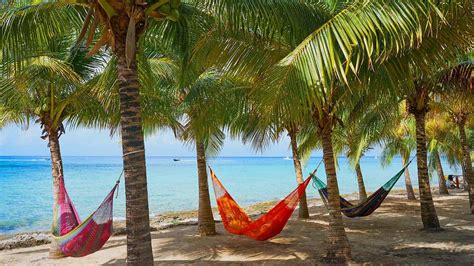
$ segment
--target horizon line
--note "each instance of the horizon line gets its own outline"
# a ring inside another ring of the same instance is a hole
[[[231,158],[288,158],[293,158],[290,156],[280,155],[258,156],[250,156],[245,155],[239,156],[232,156],[224,155],[222,156],[209,156],[209,158],[226,158],[224,157]],[[146,157],[152,157],[175,158],[195,158],[198,156],[192,155],[177,156],[169,155],[146,155]],[[64,155],[61,157],[123,157],[120,155]],[[48,155],[0,155],[0,157],[51,157]],[[376,157],[382,157],[379,155],[365,155],[361,157],[367,157],[371,158]],[[322,155],[318,155],[314,156],[310,156],[310,158],[321,158],[324,156]],[[337,158],[348,158],[345,156],[337,156]],[[399,157],[397,156],[399,155],[395,156],[393,157]]]

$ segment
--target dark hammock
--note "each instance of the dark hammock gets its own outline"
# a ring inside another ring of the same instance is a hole
[[[79,257],[86,256],[99,250],[106,242],[112,234],[112,229],[113,215],[112,211],[113,203],[113,196],[118,186],[119,180],[115,185],[95,212],[91,214],[88,218],[81,223],[79,216],[65,188],[63,177],[60,177],[59,188],[59,196],[57,200],[57,207],[53,213],[53,225],[52,227],[53,239],[59,246],[64,256]]]
[[[340,196],[340,202],[341,212],[346,216],[350,218],[367,216],[373,213],[382,203],[401,176],[405,170],[411,162],[411,160],[407,165],[375,192],[366,199],[358,204],[353,204],[348,201]],[[328,208],[328,195],[327,186],[324,182],[314,175],[312,176],[313,184],[320,194],[324,203]]]
[[[253,239],[262,241],[273,237],[279,234],[287,223],[311,179],[310,176],[292,192],[282,200],[267,213],[263,215],[253,222],[250,218],[230,195],[211,169],[210,169],[215,195],[220,215],[225,229],[232,234],[243,235]]]

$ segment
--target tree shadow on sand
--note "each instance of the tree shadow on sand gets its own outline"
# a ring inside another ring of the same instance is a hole
[[[444,231],[437,233],[431,233],[420,230],[422,226],[419,210],[419,203],[415,201],[408,201],[400,197],[389,197],[375,213],[367,217],[353,219],[345,218],[346,231],[352,246],[354,262],[391,263],[439,263],[446,262],[462,264],[472,262],[472,257],[474,253],[474,216],[464,215],[462,203],[466,200],[458,197],[453,197],[453,202],[449,202],[445,199],[436,202],[436,206]],[[218,236],[210,237],[198,237],[196,226],[178,227],[153,233],[153,248],[155,256],[155,264],[193,264],[204,265],[211,264],[239,265],[243,263],[247,265],[258,264],[316,264],[326,252],[326,241],[328,222],[327,210],[321,206],[311,208],[312,218],[305,220],[290,220],[283,232],[276,237],[267,241],[256,241],[243,236],[231,235],[224,230],[221,223],[217,225]],[[109,263],[121,263],[116,260]]]
[[[276,262],[285,262],[294,261],[303,262],[313,259],[311,255],[314,251],[312,246],[298,245],[306,241],[302,241],[306,236],[299,234],[288,235],[283,233],[279,237],[266,241],[256,241],[243,236],[232,235],[225,232],[221,224],[217,226],[218,235],[211,237],[200,237],[196,235],[197,229],[195,226],[191,227],[185,227],[160,233],[154,234],[152,238],[161,240],[156,245],[154,242],[155,261],[166,262],[181,262],[186,261],[199,262],[224,261],[227,263],[240,263],[243,261],[248,261],[255,262],[259,261]]]

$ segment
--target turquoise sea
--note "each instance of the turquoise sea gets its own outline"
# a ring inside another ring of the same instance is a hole
[[[46,230],[50,228],[52,212],[52,193],[51,166],[48,157],[27,157],[5,156],[0,158],[0,235],[31,231]],[[280,199],[294,189],[296,184],[292,159],[280,157],[219,157],[209,159],[209,163],[228,190],[243,207],[262,201]],[[150,211],[151,215],[171,211],[177,211],[197,209],[197,171],[195,157],[183,157],[175,163],[172,157],[147,157],[148,185]],[[122,157],[63,157],[66,187],[81,217],[86,218],[100,203],[113,186],[122,169]],[[380,158],[372,157],[364,157],[360,163],[365,177],[367,191],[373,191],[402,168],[401,159],[396,157],[390,166],[384,167],[380,166]],[[345,158],[339,158],[338,176],[341,193],[358,192],[355,174],[350,168]],[[125,217],[125,198],[122,179],[119,195],[115,202],[114,217],[118,219]],[[322,158],[314,157],[309,160],[305,170],[306,174],[315,168]],[[417,186],[416,161],[410,166],[413,182]],[[445,174],[460,173],[461,169],[450,169],[445,162]],[[316,197],[316,192],[311,186],[307,188],[309,196]],[[395,187],[404,188],[403,176]],[[324,177],[324,167],[321,166],[317,176]],[[437,185],[437,179],[435,174],[431,185]],[[214,205],[213,192],[211,188],[211,197]]]

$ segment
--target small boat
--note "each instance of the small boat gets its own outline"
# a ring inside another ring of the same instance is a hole
[[[291,160],[291,158],[287,156],[282,159],[286,160]]]
[[[180,161],[180,159],[178,159],[174,158],[173,161],[178,162],[176,161]]]

